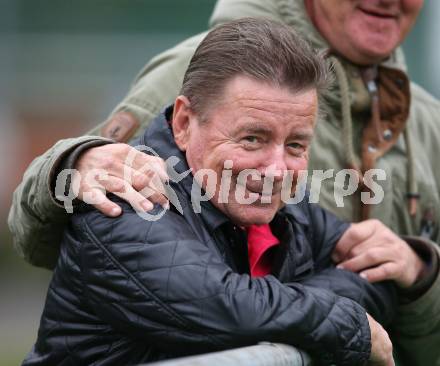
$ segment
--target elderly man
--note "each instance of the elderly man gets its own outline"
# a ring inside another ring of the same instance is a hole
[[[170,187],[176,194],[179,201],[158,220],[148,221],[125,203],[123,215],[112,219],[89,207],[72,217],[72,226],[66,230],[60,257],[49,290],[36,344],[23,365],[96,364],[133,364],[181,355],[231,348],[263,341],[277,341],[300,346],[327,363],[334,362],[339,365],[363,365],[369,360],[376,365],[394,365],[390,341],[381,326],[367,314],[362,305],[378,319],[389,321],[393,311],[393,290],[390,283],[373,285],[351,272],[337,269],[331,264],[330,253],[342,234],[355,235],[358,230],[337,219],[317,206],[304,201],[298,205],[283,207],[281,183],[286,173],[307,169],[308,151],[318,110],[317,95],[326,85],[327,66],[288,26],[266,20],[246,18],[222,25],[212,31],[198,47],[186,73],[181,91],[174,104],[156,119],[139,141],[157,151],[162,158],[178,157],[176,172],[181,173],[190,167],[192,173]],[[261,181],[248,175],[248,179],[240,180],[240,174],[251,169],[273,182],[272,189],[265,190]],[[200,213],[195,210],[194,201],[201,188],[213,198],[203,202]],[[228,189],[222,181],[225,165],[230,172]],[[208,170],[216,179],[212,186],[203,178]],[[253,202],[241,202],[252,195],[258,195]],[[293,183],[288,189],[289,195],[296,188]],[[381,240],[381,235],[373,235],[373,240]]]
[[[440,110],[439,102],[416,85],[409,82],[402,53],[398,47],[415,21],[424,1],[417,0],[219,0],[211,21],[212,26],[243,16],[267,17],[277,19],[294,28],[316,48],[328,52],[333,62],[337,82],[333,89],[324,95],[329,108],[318,124],[310,152],[309,170],[324,170],[320,192],[319,203],[342,218],[352,221],[375,217],[401,235],[408,235],[399,241],[389,232],[389,239],[382,241],[364,241],[375,231],[388,231],[375,220],[358,224],[360,229],[356,236],[348,235],[341,240],[334,253],[334,260],[347,269],[360,273],[371,281],[393,279],[399,284],[401,305],[393,327],[395,334],[393,340],[408,365],[426,365],[440,362],[439,334],[440,326],[440,279],[438,275],[438,257],[429,241],[439,242],[439,199],[440,173],[434,164],[439,152],[440,129],[436,120]],[[93,168],[107,168],[110,178],[100,182],[106,190],[118,194],[123,184],[124,167],[133,173],[133,187],[127,187],[124,197],[135,207],[151,209],[151,203],[138,193],[149,183],[149,175],[137,172],[149,157],[138,155],[131,166],[123,166],[130,147],[124,144],[111,144],[108,139],[95,136],[86,136],[60,142],[32,164],[15,194],[9,220],[17,246],[27,260],[36,265],[53,267],[57,259],[62,230],[69,218],[60,202],[55,199],[53,189],[57,172],[64,167],[76,167],[83,177]],[[204,38],[203,34],[190,39],[157,57],[146,66],[133,88],[108,121],[91,132],[123,142],[139,131],[139,125],[148,125],[154,116],[177,96],[183,75],[196,46]],[[372,206],[361,197],[369,194],[369,182],[353,195],[346,196],[345,187],[335,184],[331,171],[351,168],[360,178],[373,167],[382,169],[386,174],[385,180],[372,183],[381,185],[384,195],[381,201]],[[103,199],[95,206],[110,216],[122,212],[116,203],[105,199],[101,190],[83,181],[79,187],[79,198],[89,191]],[[163,203],[165,198],[159,192],[150,197],[153,201]],[[343,200],[343,207],[337,207],[335,197]],[[423,259],[425,270],[419,271]]]

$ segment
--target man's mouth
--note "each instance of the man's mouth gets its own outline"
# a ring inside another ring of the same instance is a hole
[[[359,7],[358,9],[362,12],[367,15],[376,17],[384,19],[392,19],[396,18],[398,14],[396,12],[381,10],[383,9],[372,9],[364,7]]]
[[[281,187],[276,187],[276,185],[275,184],[272,190],[268,190],[266,191],[262,189],[264,188],[251,187],[247,186],[246,188],[249,192],[253,193],[258,194],[259,198],[266,197],[271,197],[276,195],[280,193],[281,191]]]

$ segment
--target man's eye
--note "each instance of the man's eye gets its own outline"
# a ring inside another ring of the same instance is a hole
[[[247,150],[257,150],[261,148],[264,141],[262,138],[254,135],[249,135],[242,138],[241,139],[241,143],[243,148]]]
[[[302,149],[304,148],[302,144],[294,142],[295,143],[289,143],[288,146],[294,149]]]
[[[259,142],[258,137],[250,135],[251,136],[247,136],[243,138],[244,141],[248,143],[255,143]]]
[[[295,154],[299,154],[303,153],[306,149],[306,148],[303,144],[294,142],[292,143],[290,143],[287,145],[290,151],[291,151]]]

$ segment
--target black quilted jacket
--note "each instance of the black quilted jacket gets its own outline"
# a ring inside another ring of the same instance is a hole
[[[109,218],[88,207],[74,215],[64,237],[60,257],[49,288],[36,344],[24,361],[24,365],[127,365],[254,344],[263,341],[281,342],[303,348],[319,359],[343,365],[363,365],[368,358],[370,350],[370,333],[364,308],[382,323],[388,322],[392,316],[395,298],[390,284],[370,285],[357,275],[333,268],[329,258],[334,245],[348,226],[317,206],[305,203],[282,209],[270,225],[281,242],[276,254],[273,275],[262,278],[250,278],[247,256],[246,234],[207,202],[203,203],[201,215],[194,213],[189,198],[193,178],[189,176],[177,184],[171,184],[182,206],[183,215],[175,209],[169,210],[158,222],[145,221],[123,202],[124,213],[119,218]],[[166,119],[162,114],[140,140],[155,149],[165,159],[173,155],[183,159],[176,167],[177,173],[187,169],[184,159],[174,144]]]

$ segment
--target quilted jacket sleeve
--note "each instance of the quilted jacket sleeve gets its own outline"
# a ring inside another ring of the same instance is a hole
[[[299,282],[304,285],[319,288],[324,288],[331,291],[336,294],[350,299],[362,306],[376,321],[385,326],[389,325],[395,316],[398,303],[397,298],[397,292],[393,284],[390,281],[372,284],[362,278],[357,274],[345,270],[341,270],[334,268],[329,268],[319,272],[313,276]]]
[[[328,356],[339,365],[362,365],[368,360],[370,349],[370,332],[364,309],[353,301],[336,295],[329,291],[301,285],[296,283],[284,285],[271,276],[256,279],[234,273],[208,245],[198,240],[180,216],[168,211],[162,219],[154,223],[144,221],[135,214],[129,212],[116,219],[105,218],[97,213],[76,217],[73,221],[82,242],[81,261],[86,299],[100,317],[121,332],[143,339],[155,346],[180,355],[237,347],[264,341],[283,342]]]

